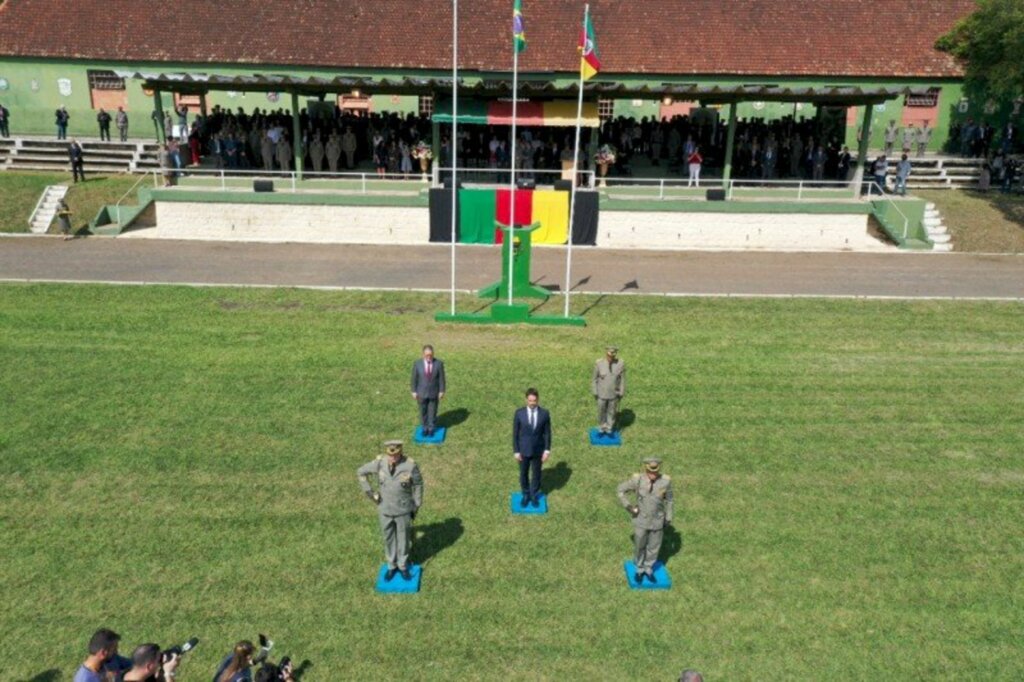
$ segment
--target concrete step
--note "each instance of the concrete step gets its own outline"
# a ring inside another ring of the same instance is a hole
[[[937,244],[942,243],[951,243],[951,236],[947,234],[929,234],[928,236],[931,241]]]
[[[933,251],[940,252],[953,252],[953,244],[948,242],[946,243],[935,243],[933,247]]]

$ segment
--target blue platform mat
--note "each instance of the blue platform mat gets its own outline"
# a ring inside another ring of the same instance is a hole
[[[420,591],[421,577],[421,566],[413,564],[409,566],[410,576],[409,580],[403,579],[400,573],[396,573],[390,581],[385,581],[385,574],[387,570],[387,564],[382,564],[378,574],[376,585],[376,591],[383,593],[416,593]]]
[[[510,507],[513,514],[533,515],[546,514],[548,511],[547,497],[543,493],[539,494],[537,499],[538,503],[537,507],[530,505],[524,508],[521,506],[522,492],[516,492],[511,494]]]
[[[434,433],[430,436],[424,436],[422,425],[416,428],[414,436],[414,442],[418,444],[441,444],[445,441],[446,433],[446,427],[439,427],[435,428]]]
[[[630,560],[624,562],[625,575],[630,588],[636,590],[666,590],[671,588],[672,584],[671,578],[664,564],[660,561],[655,563],[654,568],[655,583],[651,583],[645,575],[641,584],[636,583],[634,577],[636,570],[634,562]]]
[[[621,431],[614,431],[608,434],[602,434],[598,428],[592,428],[589,433],[590,444],[594,446],[611,447],[617,447],[622,445]]]

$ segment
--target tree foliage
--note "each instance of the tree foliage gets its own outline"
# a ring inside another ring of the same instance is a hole
[[[969,90],[984,93],[996,99],[1014,99],[1024,94],[1024,0],[978,0],[978,10],[959,22],[952,30],[937,41],[936,47],[956,57],[965,67],[965,84]]]

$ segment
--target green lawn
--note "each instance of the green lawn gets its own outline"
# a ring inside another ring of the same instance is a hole
[[[234,641],[268,632],[284,654],[311,661],[305,680],[437,679],[672,680],[682,667],[697,667],[711,679],[1021,679],[1024,675],[1024,318],[1019,305],[998,303],[675,299],[577,296],[587,329],[458,327],[434,324],[431,313],[446,308],[444,296],[266,290],[10,285],[0,287],[0,397],[0,519],[3,656],[0,680],[69,680],[95,627],[109,626],[123,633],[125,650],[144,640],[169,644],[197,634],[203,642],[182,666],[180,681],[206,681]],[[420,595],[380,597],[371,588],[382,555],[374,510],[359,490],[354,472],[387,438],[409,438],[417,412],[407,392],[409,367],[423,342],[432,342],[448,365],[449,393],[442,411],[456,421],[443,448],[410,447],[428,485],[413,557],[426,563]],[[615,487],[649,454],[662,455],[676,490],[676,533],[666,543],[674,590],[647,594],[626,590],[621,563],[630,553],[628,516],[615,502]],[[510,419],[527,385],[536,385],[554,418],[551,512],[546,518],[512,517],[507,505],[517,477],[509,446]],[[588,394],[589,371],[607,341],[618,343],[629,370],[623,449],[590,449],[584,436],[595,416]]]
[[[73,214],[72,225],[76,231],[82,231],[95,216],[103,205],[114,204],[140,180],[145,183],[144,176],[121,174],[107,176],[103,175],[89,174],[85,183],[73,183],[69,173],[0,172],[0,196],[4,197],[0,204],[0,232],[29,232],[28,220],[47,185],[62,184],[70,186],[65,198]],[[133,192],[124,202],[129,205],[138,203]],[[55,220],[50,227],[50,233],[60,232]]]
[[[993,190],[986,192],[971,190],[916,190],[914,195],[936,204],[953,238],[954,251],[961,251],[995,253],[1024,253],[1024,198],[1020,195],[1005,195]]]

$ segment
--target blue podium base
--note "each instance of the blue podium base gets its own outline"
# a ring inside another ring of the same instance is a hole
[[[403,579],[400,573],[396,573],[390,581],[385,581],[385,574],[387,570],[387,564],[382,564],[378,573],[376,585],[376,591],[383,593],[416,593],[420,590],[422,567],[414,564],[409,566],[410,576],[409,580]]]
[[[621,431],[614,431],[610,433],[601,433],[599,429],[595,427],[590,430],[589,434],[590,444],[594,446],[612,446],[616,447],[622,445]]]
[[[436,427],[433,434],[429,436],[424,435],[422,426],[418,426],[415,431],[414,440],[417,444],[441,444],[445,441],[446,433],[446,427]]]
[[[636,590],[666,590],[671,588],[672,584],[671,578],[664,564],[660,561],[655,563],[654,568],[655,583],[650,582],[647,576],[643,576],[642,584],[638,584],[634,579],[636,568],[633,561],[627,559],[624,563],[626,578],[630,588]]]
[[[510,507],[513,514],[533,515],[544,514],[548,512],[547,496],[542,493],[538,495],[537,502],[537,506],[529,505],[525,508],[521,506],[522,492],[516,492],[511,495]]]

